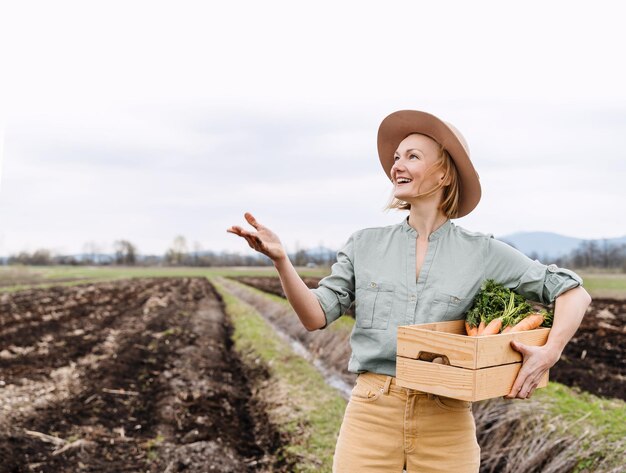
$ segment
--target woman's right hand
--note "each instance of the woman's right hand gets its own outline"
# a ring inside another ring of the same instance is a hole
[[[248,222],[258,231],[256,232],[250,232],[238,226],[232,226],[226,231],[235,234],[246,239],[250,247],[267,256],[275,262],[287,257],[287,255],[278,236],[268,228],[258,223],[254,217],[247,211],[244,216]]]

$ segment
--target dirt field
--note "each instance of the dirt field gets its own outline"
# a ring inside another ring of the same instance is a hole
[[[620,398],[626,401],[626,301],[613,299],[594,299],[579,329],[565,349],[560,360],[550,372],[551,380],[557,381],[570,386],[576,386],[586,391],[602,396]]]
[[[279,278],[273,276],[261,277],[239,276],[237,277],[228,277],[230,278],[264,291],[281,297],[286,298]],[[303,282],[310,288],[317,288],[320,278],[308,277],[302,277]],[[354,306],[347,311],[346,315],[350,315],[354,317]]]
[[[606,299],[595,298],[590,306],[581,326],[564,351],[560,360],[550,371],[550,380],[560,382],[569,386],[574,386],[597,395],[608,397],[614,397],[626,400],[626,300]],[[285,298],[279,279],[275,277],[239,277],[233,279]],[[317,287],[319,278],[303,278],[309,288]],[[348,314],[354,316],[352,307]]]
[[[0,296],[0,472],[146,472],[227,472],[288,471],[288,466],[280,464],[274,454],[280,446],[278,435],[270,428],[262,407],[251,401],[248,379],[231,349],[228,325],[218,296],[205,278],[156,278],[45,289],[34,289]]]

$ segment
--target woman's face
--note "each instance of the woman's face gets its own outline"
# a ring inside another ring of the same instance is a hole
[[[436,186],[444,174],[442,170],[426,175],[428,169],[440,159],[438,155],[438,144],[432,138],[419,134],[411,134],[400,143],[394,155],[394,164],[390,171],[394,186],[394,197],[407,202],[413,201],[412,197],[418,194],[424,194]],[[404,183],[402,178],[409,178],[410,182]]]

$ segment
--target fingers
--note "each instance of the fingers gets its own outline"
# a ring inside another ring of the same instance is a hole
[[[228,232],[236,234],[240,236],[248,235],[253,236],[253,234],[245,230],[239,226],[233,225],[226,231]],[[245,211],[244,216],[248,222],[257,230],[261,229],[263,226],[253,217],[251,213]]]
[[[528,396],[532,391],[533,390],[531,382],[527,379],[523,386],[520,389],[516,397],[524,399],[526,399]]]
[[[522,389],[528,380],[528,376],[526,373],[525,367],[522,364],[522,366],[508,395],[505,396],[506,399],[512,399],[518,397]]]
[[[266,252],[262,241],[258,236],[250,234],[245,234],[247,235],[243,235],[243,236],[246,240],[251,248],[255,250],[265,254]]]
[[[252,236],[252,233],[249,232],[238,226],[231,226],[231,228],[227,229],[227,232],[233,233],[243,237],[248,236]]]
[[[519,393],[520,388],[517,388],[513,387],[509,393],[505,396],[503,397],[506,399],[513,399],[517,397]]]
[[[263,242],[260,237],[256,234],[250,232],[238,226],[234,225],[227,229],[226,231],[237,235],[241,237],[245,238],[251,248],[264,254],[267,254],[267,250],[265,247]],[[255,221],[253,222],[258,226],[261,226]]]
[[[256,229],[258,230],[261,226],[257,221],[252,215],[251,213],[247,212],[243,214],[245,215],[244,216],[248,222],[249,223]]]
[[[541,378],[541,375],[539,376],[524,375],[520,376],[519,373],[509,394],[503,397],[506,399],[515,399],[513,398],[529,399],[532,394],[537,387]]]
[[[248,243],[251,248],[257,250],[256,245],[256,244],[252,238],[250,236],[244,235],[244,237]]]
[[[530,351],[527,345],[523,344],[522,343],[515,340],[511,340],[511,346],[512,348],[520,353],[525,356],[530,354]]]

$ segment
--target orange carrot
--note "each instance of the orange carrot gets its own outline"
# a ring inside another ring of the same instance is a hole
[[[511,331],[513,327],[514,326],[508,325],[510,326],[507,326],[503,329],[502,329],[501,333],[505,333]]]
[[[486,325],[485,324],[484,320],[481,320],[480,324],[479,325],[477,330],[477,334],[478,336],[482,335]]]
[[[521,321],[511,328],[511,332],[515,332],[535,329],[540,326],[544,322],[544,318],[543,314],[539,313],[535,313],[526,317]]]
[[[496,318],[492,320],[491,320],[482,333],[483,336],[488,335],[498,334],[502,325],[502,321],[500,318]]]
[[[478,328],[476,327],[471,327],[469,323],[466,321],[465,320],[465,324],[466,334],[469,336],[476,336]]]

